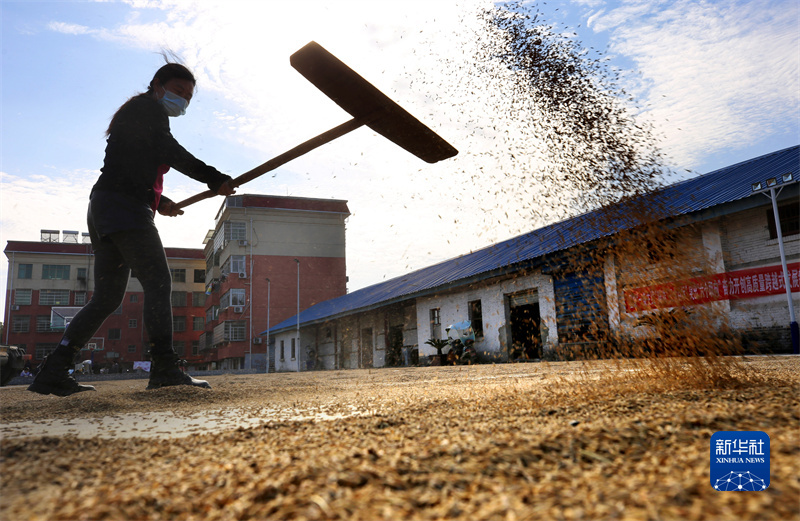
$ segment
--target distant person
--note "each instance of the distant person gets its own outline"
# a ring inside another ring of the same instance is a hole
[[[146,91],[131,98],[121,106],[112,118],[106,134],[108,138],[102,172],[91,191],[87,220],[95,261],[95,289],[91,299],[70,322],[56,350],[48,357],[28,391],[65,396],[96,389],[92,386],[79,384],[69,373],[74,357],[122,302],[132,270],[144,289],[144,323],[148,334],[152,368],[147,389],[178,385],[187,385],[211,388],[206,381],[197,380],[180,370],[177,355],[172,345],[171,275],[162,243],[154,222],[155,211],[169,217],[184,214],[174,202],[162,195],[163,177],[171,167],[207,185],[212,191],[225,196],[235,193],[230,177],[197,159],[183,148],[171,134],[168,118],[183,115],[193,96],[196,80],[188,68],[176,63],[167,63],[156,72]]]
[[[28,378],[33,377],[33,375],[30,371],[28,367],[25,367],[20,374],[20,376],[24,378]]]

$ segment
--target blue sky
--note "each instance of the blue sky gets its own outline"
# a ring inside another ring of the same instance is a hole
[[[230,0],[26,1],[0,1],[2,93],[0,240],[38,240],[40,229],[84,230],[87,196],[102,164],[105,129],[113,112],[129,97],[143,90],[163,61],[158,51],[171,48],[198,75],[198,89],[185,117],[171,119],[173,134],[191,153],[233,177],[348,119],[347,115],[289,66],[289,55],[309,41],[316,40],[462,151],[456,159],[429,166],[365,128],[351,133],[241,188],[239,192],[346,199],[353,214],[348,222],[348,272],[351,291],[544,225],[549,201],[521,181],[534,163],[509,159],[518,144],[488,130],[491,122],[514,130],[518,122],[504,119],[502,93],[471,76],[471,55],[479,32],[476,10],[491,4],[476,0],[291,2]],[[640,115],[654,125],[672,167],[686,175],[702,173],[800,142],[800,16],[796,0],[730,1],[577,0],[539,2],[546,19],[607,54],[623,73],[644,112]],[[166,245],[200,248],[221,201],[217,198],[190,207],[182,218],[156,218]],[[173,171],[165,178],[166,194],[178,201],[205,188]],[[7,280],[5,263],[0,276]]]

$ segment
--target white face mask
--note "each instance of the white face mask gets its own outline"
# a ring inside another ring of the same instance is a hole
[[[159,100],[166,112],[168,116],[175,117],[185,114],[189,103],[187,100],[175,94],[168,90],[164,89],[164,95]]]

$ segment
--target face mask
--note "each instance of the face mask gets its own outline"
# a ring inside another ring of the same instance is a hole
[[[165,91],[163,97],[159,100],[166,112],[168,116],[175,117],[185,114],[189,103],[187,100],[175,94],[168,90],[164,89]]]

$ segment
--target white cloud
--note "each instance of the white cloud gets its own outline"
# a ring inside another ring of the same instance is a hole
[[[66,23],[62,22],[50,22],[47,26],[50,30],[61,33],[74,35],[89,34],[93,32],[90,28],[82,25]]]
[[[623,2],[622,6],[591,15],[592,27],[595,31],[612,30],[610,51],[634,60],[641,77],[641,84],[632,88],[644,96],[641,103],[649,107],[647,115],[665,137],[665,149],[680,167],[693,167],[708,153],[742,146],[795,124],[800,102],[797,94],[800,89],[800,33],[797,29],[799,7],[796,2],[710,2],[683,0],[676,2],[648,5],[638,2]]]

